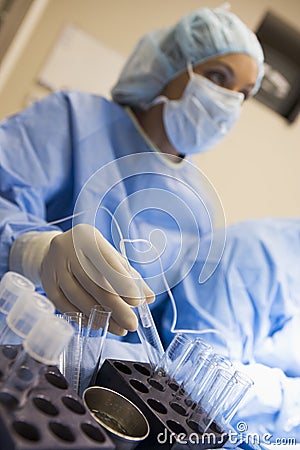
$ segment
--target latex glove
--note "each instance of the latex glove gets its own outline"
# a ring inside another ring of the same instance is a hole
[[[81,224],[64,233],[58,233],[51,236],[50,245],[44,246],[43,255],[40,265],[39,274],[42,286],[48,298],[52,300],[58,310],[62,312],[75,311],[81,311],[88,316],[91,307],[98,303],[112,311],[109,328],[110,332],[119,335],[125,335],[127,331],[135,331],[137,327],[137,318],[129,305],[136,306],[140,300],[140,291],[137,285],[138,278],[148,303],[154,302],[154,294],[133,268],[129,270],[127,262],[123,257],[103,236],[97,229],[87,224]],[[34,247],[38,248],[39,234],[35,233],[31,240],[35,242]],[[25,246],[30,247],[30,239]],[[26,261],[22,261],[23,266],[26,266]],[[26,277],[28,270],[23,270]],[[136,279],[132,278],[134,272]],[[29,256],[25,259],[30,260]]]

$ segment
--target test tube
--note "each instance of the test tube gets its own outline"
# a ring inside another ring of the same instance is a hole
[[[138,320],[138,327],[137,332],[140,340],[143,345],[147,355],[151,368],[154,369],[156,368],[164,353],[164,349],[159,336],[156,326],[149,307],[144,297],[142,299],[139,305],[132,308],[137,316]]]
[[[152,378],[159,378],[163,381],[169,383],[173,380],[173,376],[181,362],[183,361],[186,354],[189,350],[193,343],[192,339],[186,334],[181,333],[177,333],[173,338],[156,367]]]
[[[178,398],[190,393],[194,384],[193,382],[195,373],[199,371],[199,364],[204,360],[205,356],[207,356],[212,352],[212,347],[201,338],[195,338],[185,354],[183,359],[179,365],[176,368],[173,374],[174,380],[179,384],[179,388],[174,397]]]
[[[240,371],[235,371],[232,377],[231,382],[230,388],[225,392],[223,392],[219,402],[219,409],[215,408],[211,413],[212,421],[217,417],[219,422],[225,425],[229,423],[236,412],[241,402],[245,397],[247,393],[254,383],[253,380],[244,373]]]
[[[206,384],[206,388],[202,396],[200,401],[197,400],[196,406],[191,412],[188,417],[187,422],[194,430],[201,433],[207,430],[212,422],[210,412],[215,409],[219,409],[219,405],[223,401],[219,399],[222,397],[222,393],[230,388],[230,381],[232,377],[232,373],[229,370],[219,369],[215,371],[208,384]]]
[[[222,355],[216,353],[212,353],[207,356],[201,357],[199,359],[199,369],[194,379],[194,386],[191,391],[190,397],[185,399],[185,403],[189,408],[188,413],[189,415],[190,410],[194,408],[196,404],[200,402],[203,395],[208,384],[213,377],[216,371],[221,368],[232,371],[232,362],[226,357]]]
[[[54,315],[42,315],[31,329],[23,343],[23,349],[12,366],[6,379],[1,388],[0,395],[0,403],[14,408],[21,407],[25,404],[28,394],[38,381],[42,369],[47,365],[58,365],[59,356],[63,349],[68,343],[72,336],[73,330],[72,326],[65,321],[57,317]]]
[[[81,312],[65,312],[62,316],[63,320],[67,321],[73,327],[73,335],[61,356],[60,360],[61,366],[59,367],[61,372],[65,377],[72,389],[77,393],[79,392],[80,375],[81,367],[83,344],[84,335],[86,332],[88,321],[88,317]]]
[[[99,368],[102,362],[102,352],[107,333],[111,311],[104,310],[101,305],[95,305],[91,310],[86,331],[84,338],[83,345],[82,357],[79,387],[79,394],[81,395],[86,388],[95,384]]]
[[[35,288],[34,284],[29,280],[20,274],[12,271],[7,271],[3,276],[0,283],[0,334],[6,324],[5,320],[7,315],[18,298],[25,292],[34,292]]]

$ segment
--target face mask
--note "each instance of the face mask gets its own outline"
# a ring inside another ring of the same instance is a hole
[[[183,154],[191,154],[204,152],[214,146],[222,140],[232,128],[239,116],[244,95],[219,86],[202,76],[194,73],[189,66],[190,79],[181,98],[177,100],[170,100],[165,97],[160,97],[160,101],[164,101],[163,117],[165,129],[169,140],[177,151]]]

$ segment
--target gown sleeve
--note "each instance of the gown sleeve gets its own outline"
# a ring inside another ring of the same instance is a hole
[[[72,136],[68,100],[62,91],[51,95],[44,99],[32,105],[23,111],[2,121],[0,125],[0,262],[0,278],[8,269],[10,248],[15,239],[19,236],[29,231],[44,231],[55,230],[59,228],[47,224],[48,220],[47,206],[63,197],[70,184],[72,165]]]

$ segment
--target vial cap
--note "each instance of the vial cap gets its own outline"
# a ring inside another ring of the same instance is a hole
[[[35,359],[40,362],[47,365],[58,365],[60,355],[69,342],[74,333],[73,327],[65,319],[57,317],[53,314],[51,317],[41,316],[33,327],[23,343],[23,347],[28,354]]]
[[[0,285],[0,311],[4,314],[8,314],[14,304],[21,295],[25,292],[31,292],[35,291],[35,287],[33,283],[28,279],[22,275],[12,271],[10,271],[5,273],[1,280]]]
[[[55,313],[55,308],[52,302],[44,296],[35,292],[26,292],[18,299],[7,316],[6,321],[9,328],[20,337],[25,338],[28,334],[33,326],[36,322],[40,316],[44,315],[48,316]]]

